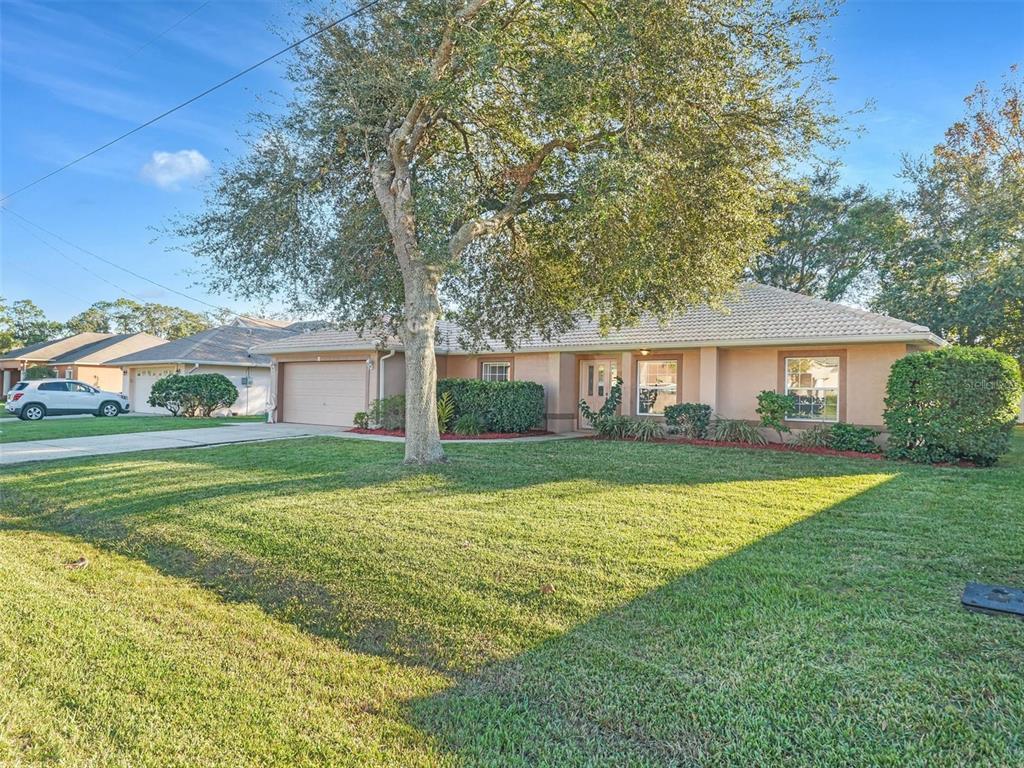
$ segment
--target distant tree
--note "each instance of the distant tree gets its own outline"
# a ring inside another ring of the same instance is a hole
[[[44,312],[33,301],[26,299],[18,300],[9,305],[0,298],[0,344],[5,345],[3,351],[57,338],[62,334],[63,328],[61,323],[48,320]]]
[[[264,117],[247,158],[223,173],[205,213],[179,227],[194,253],[209,260],[210,276],[246,297],[284,295],[297,309],[312,304],[357,327],[399,333],[405,350],[407,411],[406,461],[425,463],[444,459],[436,418],[435,330],[445,308],[456,308],[471,343],[490,335],[512,342],[530,330],[556,334],[584,314],[598,317],[605,328],[632,323],[643,313],[662,315],[722,296],[763,242],[770,223],[767,199],[789,168],[827,135],[832,119],[821,97],[825,65],[816,37],[833,8],[829,2],[756,0],[612,0],[529,2],[473,0],[398,0],[379,4],[300,47],[290,71],[297,97],[280,117]],[[309,18],[309,28],[324,26],[324,18]]]
[[[839,188],[839,174],[833,166],[820,169],[796,188],[795,195],[775,203],[776,231],[768,240],[766,248],[756,256],[747,271],[747,276],[758,282],[831,301],[860,298],[869,292],[882,259],[897,248],[905,235],[906,227],[895,202],[887,197],[874,195],[865,187]]]
[[[204,315],[176,307],[155,303],[141,303],[125,297],[112,302],[105,301],[97,302],[68,321],[66,327],[70,333],[91,332],[148,333],[172,340],[188,336],[210,327],[209,319]]]
[[[110,312],[111,302],[100,301],[95,303],[82,312],[70,318],[65,324],[65,329],[69,334],[88,333],[112,333],[112,320]]]
[[[905,161],[904,174],[912,186],[903,203],[912,228],[909,240],[881,264],[879,292],[872,302],[873,308],[923,324],[959,344],[992,347],[1011,355],[1024,365],[1024,119],[1024,96],[1021,80],[1014,66],[997,99],[982,83],[966,100],[967,116],[953,125],[929,158]]]
[[[5,298],[0,297],[0,353],[9,351],[17,346],[13,326],[13,312],[11,307],[7,303]]]

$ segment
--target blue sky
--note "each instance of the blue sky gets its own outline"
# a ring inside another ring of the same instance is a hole
[[[279,48],[296,27],[287,3],[217,0],[104,2],[0,0],[0,107],[0,187],[6,193],[144,121]],[[846,183],[864,183],[880,191],[897,187],[901,153],[925,154],[962,113],[962,100],[981,79],[995,86],[1013,62],[1024,64],[1024,2],[847,2],[823,43],[834,58],[833,96],[838,110],[852,112],[872,100],[874,109],[852,120],[863,128],[839,153]],[[195,285],[198,265],[189,254],[172,250],[173,243],[160,231],[173,216],[197,210],[202,201],[201,186],[210,171],[240,153],[247,114],[255,109],[272,108],[281,101],[283,64],[275,62],[7,202],[11,209],[73,243],[165,285],[216,305],[251,311],[280,309],[244,305]],[[9,300],[31,298],[54,319],[64,320],[96,301],[126,295],[201,310],[208,308],[120,271],[5,214],[0,217],[0,292]]]

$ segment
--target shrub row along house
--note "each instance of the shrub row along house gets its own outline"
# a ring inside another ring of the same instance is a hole
[[[596,323],[586,321],[557,339],[527,338],[513,351],[493,343],[485,354],[460,347],[457,327],[446,324],[438,329],[438,377],[532,381],[544,386],[544,428],[557,433],[587,428],[576,407],[581,398],[595,411],[604,403],[617,377],[623,379],[622,415],[660,420],[667,405],[684,402],[706,403],[721,417],[756,420],[757,394],[766,389],[794,395],[797,405],[786,421],[794,430],[821,423],[845,422],[882,429],[886,381],[893,362],[909,353],[939,347],[944,343],[926,327],[754,283],[743,283],[721,308],[696,307],[664,324],[651,320],[602,336]],[[277,421],[347,426],[375,400],[403,393],[405,378],[402,346],[395,338],[381,344],[350,331],[325,330],[284,336],[255,345],[251,352],[272,358],[270,418]]]

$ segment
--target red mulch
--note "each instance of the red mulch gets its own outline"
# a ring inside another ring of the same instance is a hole
[[[488,439],[511,439],[549,435],[554,433],[538,430],[524,433],[512,433],[486,432],[475,435],[462,435],[451,433],[445,433],[441,435],[441,440],[465,440]],[[352,428],[347,431],[354,433],[376,435],[401,437],[405,436],[404,430],[394,430],[359,428]]]
[[[883,453],[866,453],[851,451],[840,451],[822,447],[775,443],[759,444],[734,441],[718,441],[679,437],[669,437],[649,441],[658,443],[673,444],[683,444],[701,446],[734,448],[777,451],[782,452],[792,452],[826,456],[853,458],[863,458],[880,460],[885,458]],[[591,439],[602,439],[595,437]]]

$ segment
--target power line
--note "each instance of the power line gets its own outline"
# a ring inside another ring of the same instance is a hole
[[[90,269],[80,262],[70,257],[59,248],[30,230],[23,224],[18,224],[29,236],[42,243],[57,253],[71,263],[94,277],[118,290],[120,292],[132,296],[137,299],[142,300],[140,296],[119,285]],[[2,209],[7,213],[12,213],[7,209]]]
[[[63,171],[155,123],[234,81],[285,53],[295,49],[300,45],[352,18],[382,1],[380,0],[370,0],[354,10],[323,26],[311,33],[244,69],[143,123],[129,130],[113,139],[23,186],[16,189],[0,198],[1,203],[22,192]]]
[[[209,0],[186,14],[157,34],[149,38],[139,46],[118,60],[114,66],[119,66],[135,56],[143,50],[204,8],[209,4]]]
[[[8,207],[0,208],[3,213],[12,215],[29,225],[78,250],[130,275],[160,288],[216,310],[236,314],[233,310],[213,304],[204,300],[197,298],[147,277],[70,241],[56,233],[30,220]],[[97,275],[97,277],[141,300],[142,298]],[[63,255],[61,251],[51,244],[40,238],[35,237]],[[71,262],[76,263],[65,255]],[[92,274],[96,274],[83,267]]]

